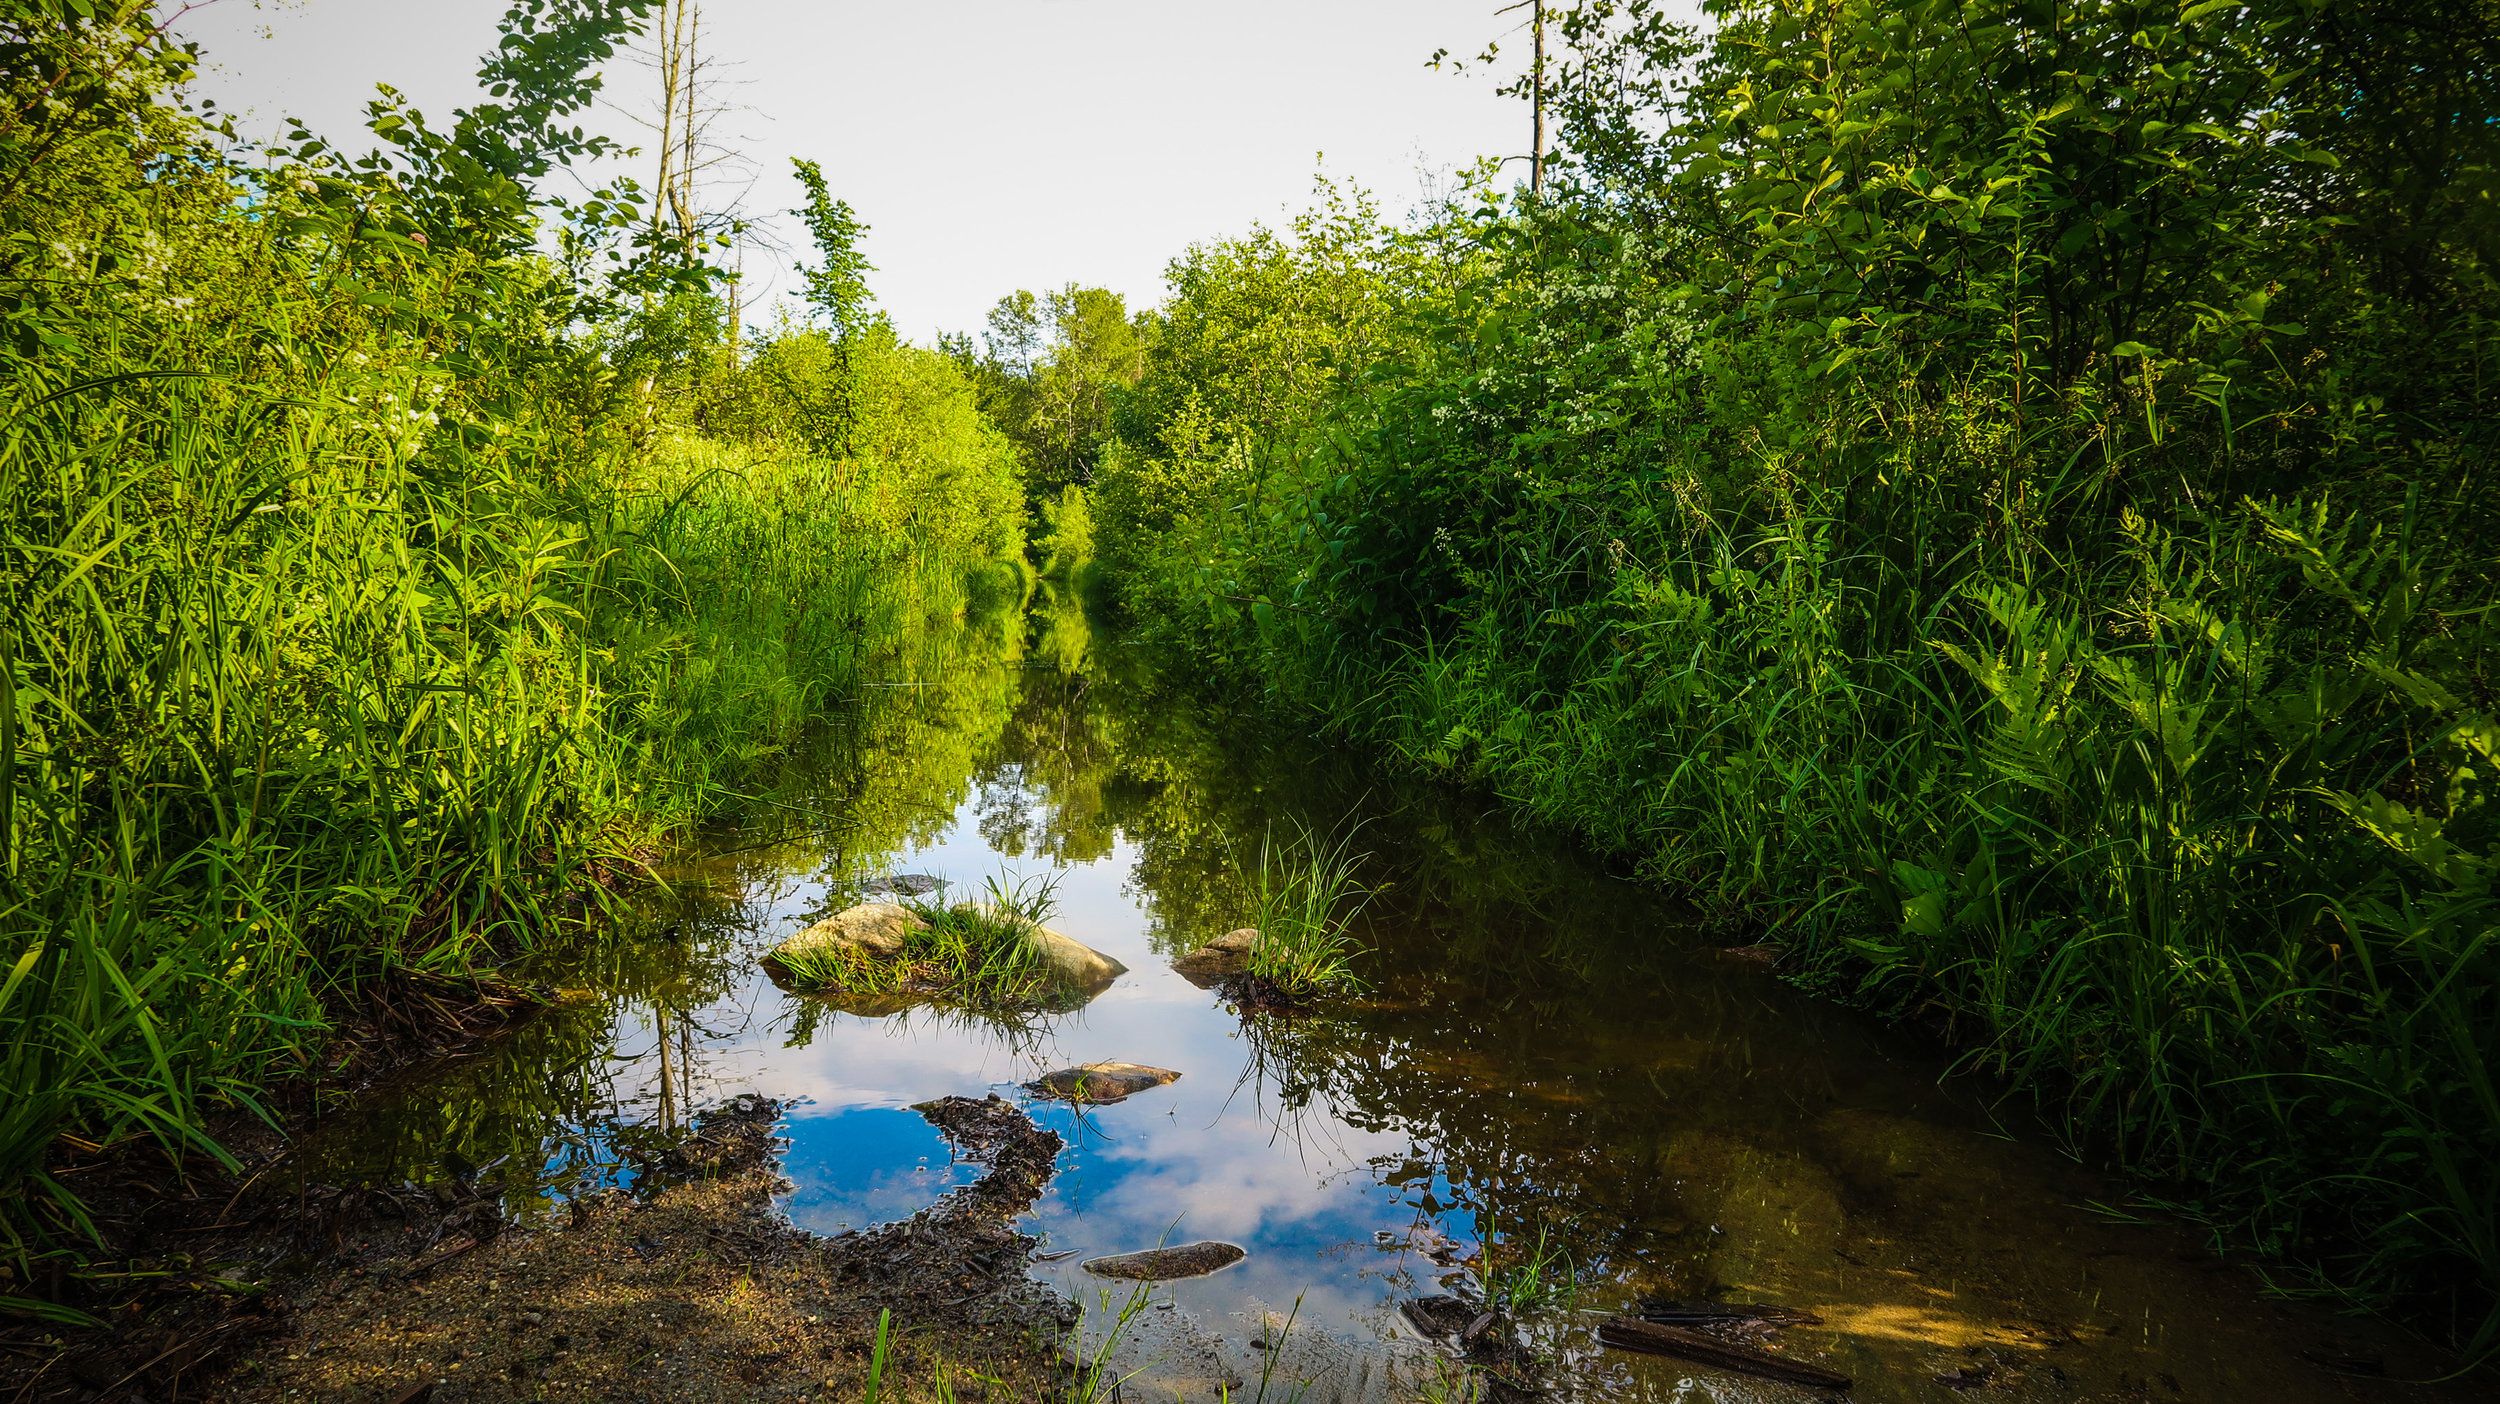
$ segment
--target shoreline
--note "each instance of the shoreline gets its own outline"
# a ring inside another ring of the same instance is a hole
[[[857,1398],[876,1369],[889,1399],[951,1390],[956,1399],[1024,1397],[1065,1379],[1059,1340],[1078,1315],[1075,1304],[1022,1271],[1036,1240],[1009,1227],[1050,1178],[1060,1142],[1010,1103],[951,1098],[921,1108],[966,1158],[989,1165],[985,1176],[904,1220],[827,1239],[792,1226],[779,1210],[778,1104],[750,1095],[701,1114],[689,1139],[638,1169],[648,1192],[607,1191],[509,1221],[496,1186],[480,1183],[267,1193],[238,1215],[245,1231],[206,1243],[190,1262],[264,1255],[264,1269],[193,1267],[196,1291],[142,1302],[125,1325],[9,1342],[0,1389],[29,1402],[211,1397],[257,1401],[297,1397],[453,1401]],[[880,1313],[892,1313],[882,1366],[875,1349]]]

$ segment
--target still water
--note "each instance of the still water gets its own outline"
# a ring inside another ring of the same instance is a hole
[[[1778,1302],[1822,1318],[1781,1334],[1784,1351],[1855,1376],[1857,1400],[2308,1400],[2472,1397],[2331,1370],[2321,1359],[2413,1373],[2420,1354],[2384,1328],[2270,1300],[2184,1230],[2112,1212],[2120,1193],[2054,1152],[1983,1087],[1949,1081],[1936,1051],[1723,960],[1685,913],[1549,838],[1518,832],[1461,796],[1384,779],[1349,755],[1282,739],[1174,688],[1147,658],[1048,598],[1029,617],[904,619],[812,748],[771,788],[662,867],[672,892],[648,902],[622,940],[539,958],[525,973],[565,989],[568,1003],[489,1048],[339,1117],[317,1149],[325,1179],[423,1179],[494,1163],[520,1201],[630,1180],[625,1152],[666,1142],[701,1107],[750,1091],[785,1102],[790,1217],[824,1234],[908,1215],[972,1175],[909,1105],[948,1094],[1026,1098],[1020,1084],[1058,1066],[1113,1059],[1180,1070],[1179,1081],[1106,1108],[1027,1103],[1068,1145],[1027,1226],[1059,1260],[1034,1265],[1105,1323],[1131,1290],[1084,1274],[1084,1258],[1206,1238],[1241,1244],[1247,1260],[1208,1277],[1154,1286],[1120,1343],[1127,1398],[1379,1399],[1452,1397],[1456,1368],[1398,1315],[1397,1302],[1467,1284],[1421,1249],[1447,1241],[1512,1270],[1540,1258],[1555,1297],[1524,1319],[1550,1395],[1571,1400],[1781,1400],[1812,1392],[1597,1347],[1595,1316],[1642,1296]],[[754,964],[770,945],[895,874],[1057,881],[1056,928],[1120,959],[1131,972],[1084,1008],[1007,1027],[926,1008],[870,1019],[780,992]],[[1374,897],[1360,926],[1368,991],[1295,1018],[1244,1017],[1168,969],[1170,958],[1247,920],[1238,871],[1269,839],[1305,830],[1354,835]]]

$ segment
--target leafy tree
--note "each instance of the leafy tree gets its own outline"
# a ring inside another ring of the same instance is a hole
[[[955,341],[957,358],[980,386],[984,410],[1018,443],[1026,467],[1029,498],[1037,509],[1069,485],[1088,483],[1112,437],[1120,405],[1141,376],[1154,329],[1150,316],[1130,316],[1123,297],[1113,291],[1069,285],[1041,296],[1023,289],[1000,299],[988,315],[983,354],[974,356],[968,336]]]
[[[839,340],[862,329],[870,315],[873,301],[865,276],[875,270],[858,246],[870,229],[858,219],[847,203],[831,197],[819,163],[793,157],[793,168],[809,199],[805,207],[791,212],[805,223],[822,263],[815,267],[799,266],[807,303],[823,316]]]
[[[1047,494],[1066,484],[1088,482],[1110,435],[1117,399],[1135,384],[1142,370],[1147,337],[1144,325],[1130,318],[1121,294],[1072,284],[1047,296],[1044,306],[1052,333],[1048,353],[1033,373],[1032,415],[1028,422],[1029,468],[1035,491]]]

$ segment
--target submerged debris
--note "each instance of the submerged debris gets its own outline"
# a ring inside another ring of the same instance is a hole
[[[1479,1308],[1454,1296],[1433,1295],[1410,1300],[1400,1304],[1401,1315],[1419,1332],[1429,1338],[1442,1339],[1457,1335],[1468,1327],[1479,1312]]]
[[[636,1191],[643,1199],[674,1186],[754,1169],[769,1160],[775,1147],[771,1133],[780,1116],[780,1104],[758,1094],[744,1094],[697,1115],[692,1132],[656,1151],[637,1152],[631,1145],[619,1148],[636,1171]]]
[[[1730,1343],[1695,1330],[1612,1315],[1599,1324],[1601,1342],[1615,1348],[1675,1357],[1763,1378],[1823,1389],[1848,1389],[1852,1382],[1848,1376]]]

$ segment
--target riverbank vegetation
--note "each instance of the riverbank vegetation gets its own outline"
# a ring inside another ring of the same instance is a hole
[[[1933,1023],[2160,1200],[2285,1263],[2278,1280],[2395,1308],[2479,1352],[2500,1345],[2500,948],[2494,944],[2494,419],[2500,324],[2489,179],[2500,152],[2488,83],[2500,29],[2484,4],[1714,5],[1706,39],[1638,0],[1591,0],[1548,20],[1562,49],[1542,77],[1561,138],[1545,189],[1497,191],[1490,174],[1404,227],[1339,194],[1291,228],[1203,244],[1181,256],[1082,483],[1094,556],[1142,624],[1313,723],[1574,831],[1693,897],[1725,939],[1777,941],[1817,985]]]
[[[1691,897],[1723,938],[1783,945],[1799,979],[1932,1024],[2162,1201],[2284,1264],[2281,1281],[2397,1309],[2479,1353],[2500,1347],[2500,948],[2495,947],[2495,331],[2498,20],[2486,2],[1713,3],[1706,37],[1633,0],[1533,9],[1558,47],[1531,84],[1560,140],[1522,190],[1489,165],[1405,224],[1337,188],[1298,221],[1185,250],[1154,310],[1084,286],[1002,299],[984,336],[911,347],[874,312],[857,214],[804,161],[807,319],[748,330],[682,171],[556,200],[548,176],[613,151],[571,124],[656,0],[516,3],[482,75],[491,98],[440,127],[386,94],[355,157],[310,131],[256,146],[180,96],[191,61],[139,6],[25,0],[0,21],[0,1267],[9,1308],[63,1316],[77,1289],[29,1292],[89,1236],[66,1162],[136,1140],[216,1159],[210,1126],[317,1072],[342,1013],[407,975],[479,972],[591,916],[665,834],[720,810],[857,682],[882,620],[1023,598],[1036,565],[1059,603],[1107,588],[1157,643],[1282,713],[1570,831]],[[1343,852],[1265,904],[1341,918]],[[1036,849],[1108,848],[1096,794]]]
[[[481,77],[494,98],[441,127],[387,97],[372,112],[373,154],[351,157],[312,132],[256,147],[180,97],[193,56],[161,37],[145,7],[27,3],[0,14],[0,399],[0,1044],[0,1295],[11,1309],[69,1315],[85,1224],[62,1160],[152,1137],[172,1156],[222,1157],[210,1125],[271,1108],[270,1088],[323,1071],[329,1032],[403,973],[480,971],[588,916],[666,832],[720,808],[853,677],[867,616],[907,595],[921,608],[960,609],[969,592],[1022,590],[1018,460],[947,356],[901,344],[868,307],[836,222],[823,265],[853,272],[816,318],[740,348],[718,276],[628,182],[568,204],[536,193],[551,171],[606,151],[569,123],[598,90],[597,69],[644,19],[643,0],[515,5]]]

